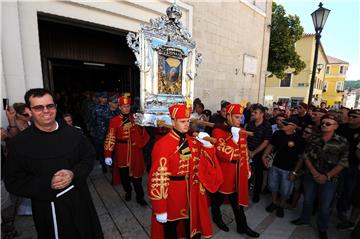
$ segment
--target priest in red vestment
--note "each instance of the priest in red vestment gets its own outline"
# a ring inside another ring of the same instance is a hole
[[[204,135],[197,139],[189,136],[187,133],[189,129],[189,118],[192,110],[189,106],[178,104],[169,108],[173,129],[167,134],[157,141],[152,152],[152,166],[149,175],[149,184],[148,193],[151,200],[153,212],[152,221],[151,238],[155,239],[175,239],[179,236],[186,236],[188,238],[210,238],[212,235],[212,225],[208,209],[207,196],[207,190],[215,193],[223,180],[220,166],[216,158],[215,149],[211,144],[203,139]]]
[[[125,200],[130,202],[132,189],[130,181],[132,181],[136,195],[137,202],[141,205],[148,205],[144,199],[144,191],[142,185],[142,179],[145,169],[145,164],[143,156],[143,148],[149,140],[149,136],[146,130],[141,126],[135,124],[133,115],[130,112],[131,99],[126,96],[121,96],[118,100],[121,114],[111,119],[104,144],[104,149],[105,163],[108,165],[113,165],[113,184],[115,185],[121,183],[125,192]]]
[[[248,179],[250,175],[249,161],[247,149],[247,142],[245,134],[240,134],[241,129],[240,124],[243,111],[243,107],[239,104],[229,104],[226,108],[226,117],[227,121],[222,125],[215,128],[212,132],[212,137],[216,138],[216,154],[222,169],[224,176],[224,183],[222,184],[217,192],[211,195],[211,210],[214,223],[221,229],[227,232],[229,229],[222,219],[220,208],[224,201],[224,197],[227,196],[233,210],[237,226],[237,232],[241,234],[245,233],[247,235],[251,237],[259,237],[259,234],[248,227],[244,208],[248,206]]]

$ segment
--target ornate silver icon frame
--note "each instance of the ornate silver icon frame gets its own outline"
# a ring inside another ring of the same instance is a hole
[[[140,68],[140,112],[136,114],[137,122],[145,126],[156,126],[156,121],[160,119],[169,123],[170,119],[168,111],[168,107],[174,104],[183,103],[188,99],[193,99],[194,93],[194,82],[196,75],[196,69],[201,62],[201,54],[197,52],[196,45],[187,29],[182,24],[180,20],[182,13],[179,7],[175,3],[166,10],[167,15],[154,19],[150,19],[150,24],[146,25],[141,25],[141,29],[137,33],[129,32],[127,36],[127,43],[135,55],[136,59],[135,64]]]

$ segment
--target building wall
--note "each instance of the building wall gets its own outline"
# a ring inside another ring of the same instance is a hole
[[[346,70],[342,75],[340,72],[340,67],[343,66],[346,68],[348,67],[348,64],[328,64],[327,67],[329,67],[329,74],[325,74],[325,80],[327,83],[327,87],[326,91],[323,92],[322,97],[322,101],[325,101],[327,105],[333,106],[337,103],[341,104],[343,96],[343,91],[337,91],[336,87],[337,83],[338,82],[344,84],[346,77]]]
[[[44,13],[84,21],[127,31],[138,31],[141,24],[147,23],[151,18],[155,18],[165,14],[167,8],[173,2],[159,1],[154,0],[150,2],[130,2],[126,1],[90,2],[62,1],[27,1],[1,2],[2,37],[3,35],[2,48],[3,70],[2,83],[2,87],[5,88],[5,95],[10,99],[10,103],[23,101],[23,96],[26,90],[36,87],[43,87],[43,81],[41,65],[37,13]],[[177,2],[183,12],[182,22],[192,32],[192,6],[181,2]]]
[[[203,61],[198,70],[198,76],[195,83],[195,97],[199,97],[205,103],[205,107],[217,111],[220,107],[220,101],[223,99],[236,103],[241,103],[242,99],[252,102],[263,102],[264,94],[265,76],[267,65],[270,31],[267,26],[271,23],[271,1],[267,0],[266,14],[259,11],[250,5],[243,1],[215,2],[189,1],[187,2],[194,7],[193,20],[193,36],[197,44],[199,50],[203,55]],[[245,54],[255,57],[257,61],[256,73],[253,75],[243,75],[243,63]]]
[[[267,0],[266,13],[245,1],[215,3],[209,2],[177,1],[183,12],[182,23],[187,27],[197,43],[199,52],[203,53],[203,61],[198,70],[198,77],[195,84],[195,97],[200,97],[204,102],[207,108],[214,110],[218,109],[221,98],[234,102],[239,102],[244,99],[254,102],[263,102],[265,76],[267,65],[269,38],[270,31],[267,26],[271,24],[271,0]],[[3,36],[1,57],[2,57],[3,72],[2,79],[3,95],[9,98],[11,104],[23,100],[23,96],[26,90],[36,87],[43,87],[43,80],[41,64],[37,13],[45,13],[97,24],[127,31],[138,31],[141,24],[147,23],[151,19],[166,14],[166,9],[174,1],[166,1],[155,0],[138,2],[122,1],[92,2],[62,1],[29,1],[1,2],[2,37]],[[242,72],[244,53],[257,59],[256,73],[252,75],[244,75]]]
[[[308,36],[306,35],[296,42],[295,48],[301,59],[305,62],[306,66],[303,70],[296,75],[292,74],[291,82],[290,83],[290,87],[280,87],[281,79],[274,76],[271,77],[266,80],[265,92],[265,96],[270,99],[272,98],[275,102],[282,98],[294,98],[298,99],[302,98],[307,104],[309,94],[313,61],[315,50],[315,40],[314,36]],[[318,57],[318,64],[323,64],[323,67],[320,72],[316,72],[316,80],[314,86],[313,94],[321,96],[323,83],[325,74],[325,68],[327,61],[325,53],[322,47],[320,47]],[[285,73],[292,73],[295,69],[287,69]],[[316,104],[320,104],[321,97],[318,97]],[[272,102],[267,102],[267,105],[271,106]]]

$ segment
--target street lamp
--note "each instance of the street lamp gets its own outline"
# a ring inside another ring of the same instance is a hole
[[[320,1],[319,8],[311,14],[315,30],[315,37],[316,41],[314,59],[312,73],[310,87],[308,101],[309,106],[312,102],[313,91],[316,73],[318,56],[319,47],[320,43],[321,33],[328,17],[330,10],[322,7],[323,5]]]

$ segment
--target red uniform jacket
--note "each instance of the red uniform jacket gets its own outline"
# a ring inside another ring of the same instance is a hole
[[[227,177],[224,177],[224,183],[220,187],[219,192],[226,194],[230,194],[238,191],[238,204],[244,206],[248,206],[248,178],[250,174],[250,170],[248,156],[246,134],[240,134],[239,141],[235,142],[232,138],[232,133],[221,128],[215,128],[212,133],[212,135],[216,140],[216,154],[219,160],[223,173]]]
[[[135,177],[142,177],[144,173],[145,167],[143,156],[142,148],[145,146],[149,139],[149,135],[144,128],[138,125],[135,125],[133,116],[131,114],[128,121],[123,123],[123,115],[118,115],[110,120],[108,131],[105,139],[104,146],[104,157],[113,157],[113,185],[120,184],[119,167],[129,167],[129,172],[130,176]]]
[[[149,174],[149,198],[151,199],[153,212],[152,223],[151,238],[162,239],[164,233],[162,224],[157,222],[154,215],[167,212],[168,221],[190,218],[190,227],[191,237],[200,232],[206,238],[212,236],[212,225],[208,210],[208,205],[205,184],[213,191],[217,191],[218,186],[222,183],[221,169],[215,155],[215,150],[213,150],[203,147],[202,143],[188,136],[186,138],[189,144],[190,155],[181,156],[179,150],[179,143],[180,137],[173,131],[171,131],[156,142],[152,152],[152,167]],[[185,176],[185,180],[170,180],[170,176]],[[210,175],[220,181],[214,183],[214,179],[206,180]],[[199,171],[206,170],[205,168],[213,172],[205,173],[199,173]]]

